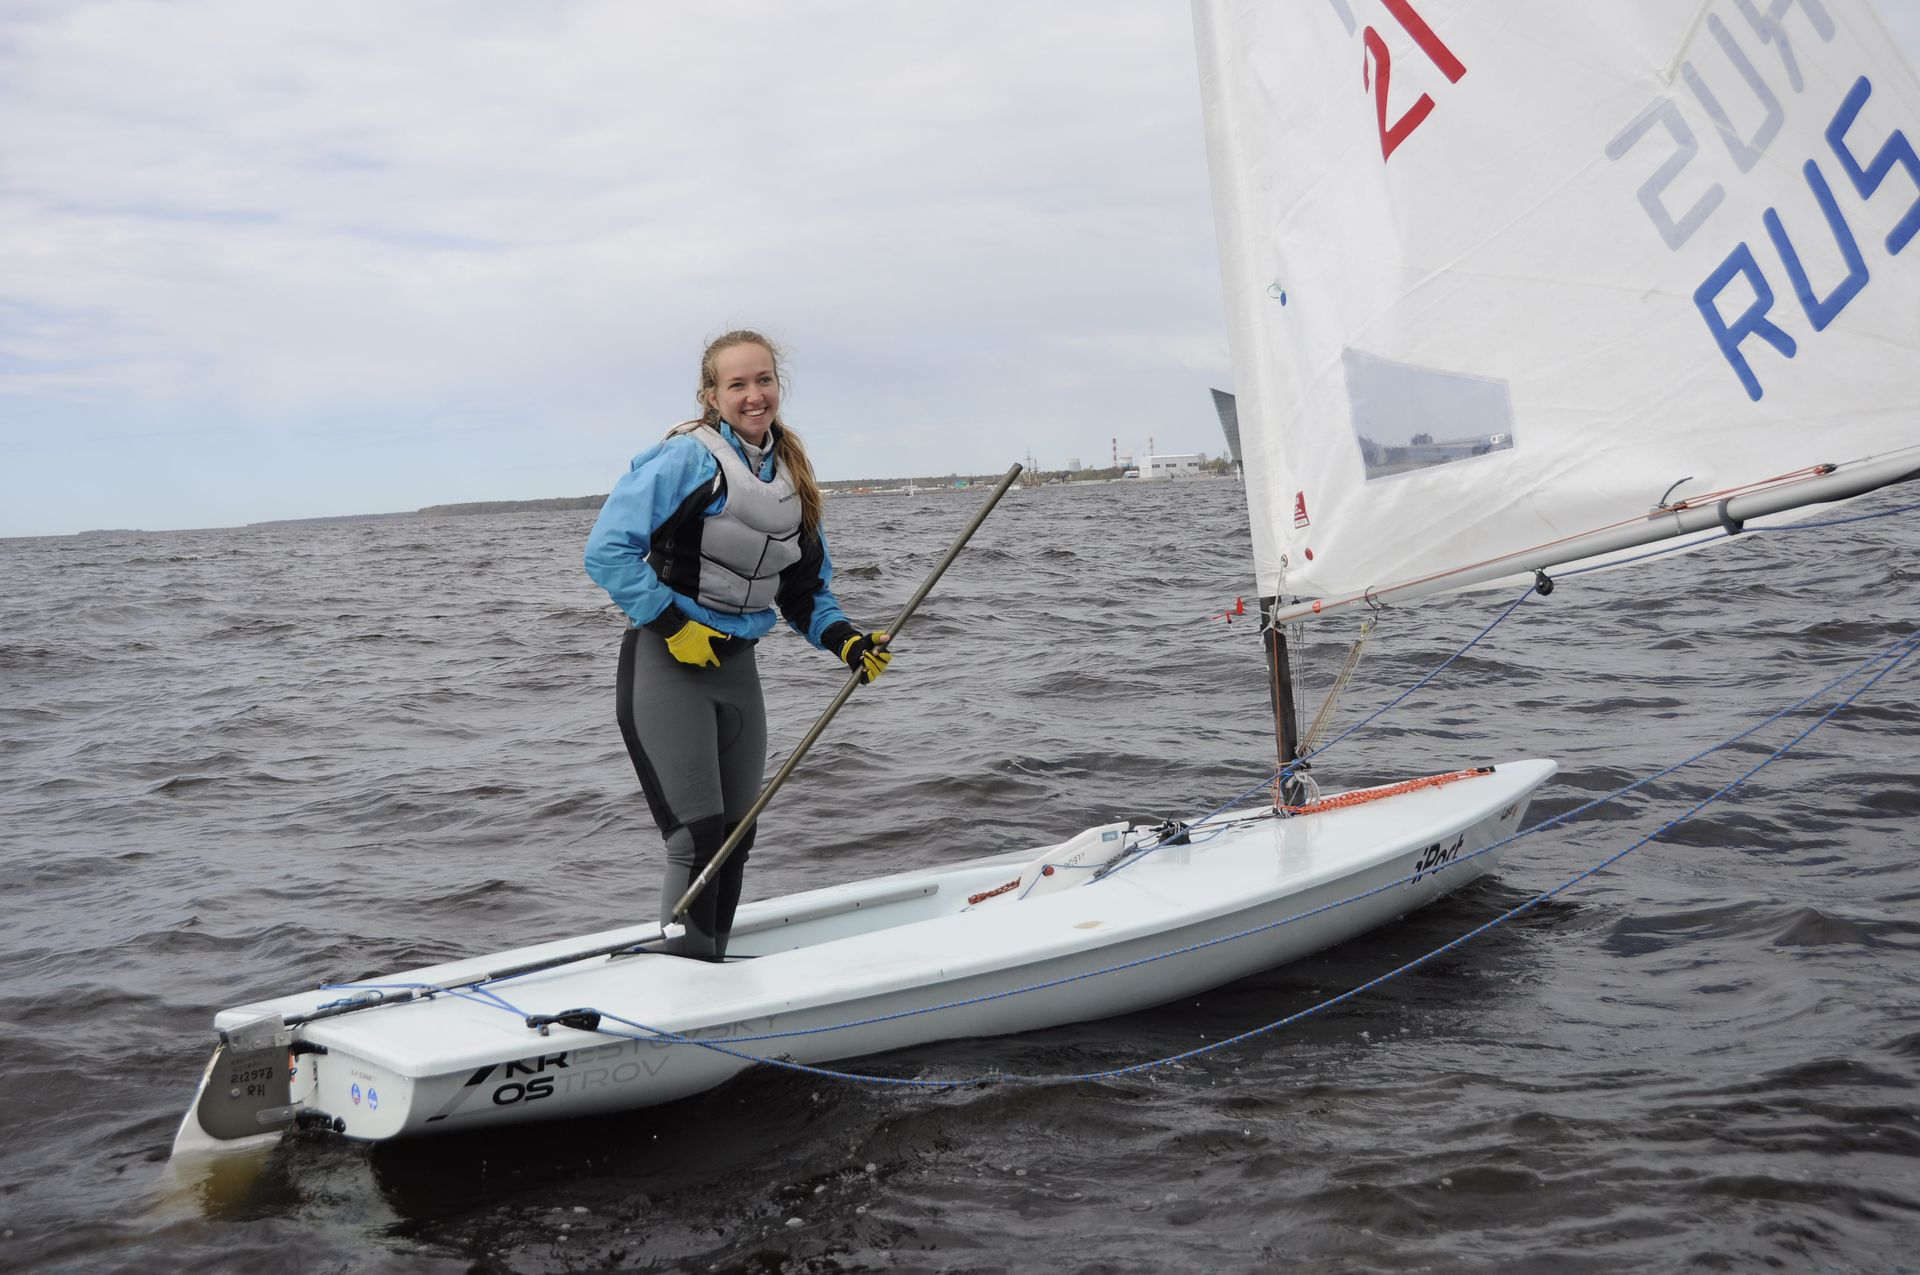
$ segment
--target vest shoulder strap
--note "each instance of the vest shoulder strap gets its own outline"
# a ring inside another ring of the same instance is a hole
[[[726,491],[725,468],[716,457],[716,473],[711,481],[694,490],[655,530],[651,538],[656,543],[671,540],[675,533],[687,525],[690,520],[703,516],[705,509]]]

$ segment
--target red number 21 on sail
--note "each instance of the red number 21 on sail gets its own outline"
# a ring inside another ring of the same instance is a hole
[[[1391,59],[1386,43],[1375,28],[1369,24],[1362,34],[1367,62],[1363,59],[1363,85],[1372,89],[1375,98],[1383,161],[1424,121],[1435,105],[1430,95],[1424,93],[1393,123],[1388,123]],[[1409,0],[1380,0],[1450,83],[1457,82],[1466,72],[1466,67],[1413,8]]]

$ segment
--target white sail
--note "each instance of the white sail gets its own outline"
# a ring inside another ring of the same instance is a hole
[[[1737,492],[1729,518],[1851,495],[1920,469],[1920,86],[1865,0],[1622,0],[1576,5],[1514,0],[1194,0],[1196,32],[1259,592],[1324,600],[1327,609],[1420,581],[1431,591],[1597,554],[1721,521],[1720,499]]]

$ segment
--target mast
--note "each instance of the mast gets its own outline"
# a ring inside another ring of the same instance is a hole
[[[1268,667],[1270,698],[1273,711],[1278,767],[1282,770],[1298,759],[1300,746],[1299,718],[1292,677],[1290,654],[1283,626],[1272,618],[1280,599],[1272,597],[1259,599],[1262,639]],[[1304,783],[1295,775],[1275,785],[1275,804],[1302,805],[1306,794]]]

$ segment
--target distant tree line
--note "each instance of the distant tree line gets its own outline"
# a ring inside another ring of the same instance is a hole
[[[598,510],[608,497],[604,494],[524,500],[459,502],[422,507],[414,512],[418,516],[452,516],[525,512]],[[897,477],[820,481],[821,488],[841,492],[896,489],[909,484],[918,488],[944,488],[992,485],[1000,479],[1000,473],[981,475],[950,473],[943,475],[906,478]],[[1024,472],[1023,479],[1030,484],[1048,481],[1096,481],[1117,479],[1123,474],[1120,468],[1083,469],[1077,471],[1034,469]],[[1209,459],[1202,454],[1201,472],[1224,474],[1231,471],[1226,458]]]
[[[588,496],[504,501],[466,502],[427,506],[416,511],[419,516],[439,516],[543,511],[598,510],[608,497],[604,494]]]

